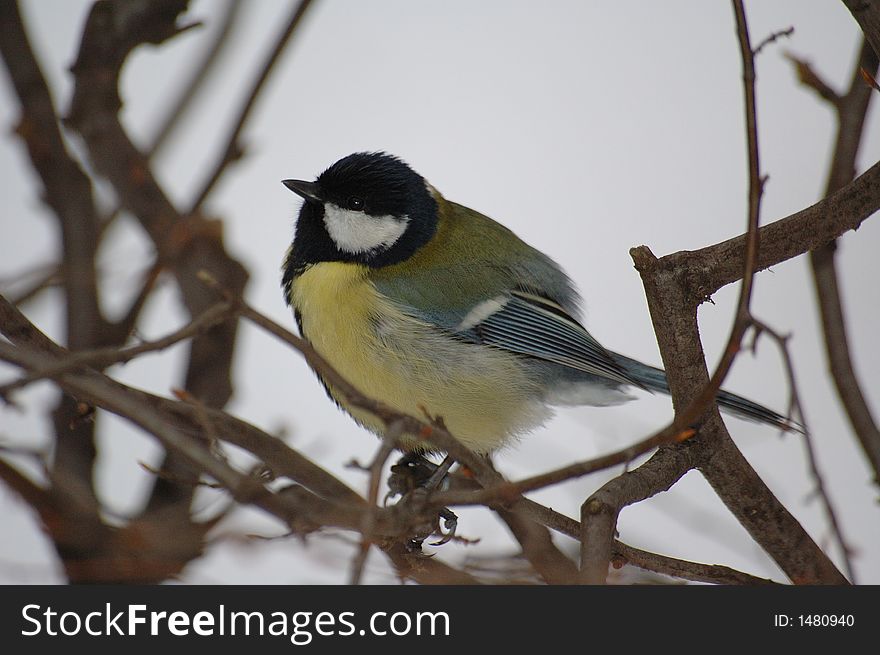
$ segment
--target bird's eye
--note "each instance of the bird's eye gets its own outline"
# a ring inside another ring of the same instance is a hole
[[[353,210],[358,211],[363,210],[365,202],[363,198],[359,196],[350,196],[346,202],[347,208]]]

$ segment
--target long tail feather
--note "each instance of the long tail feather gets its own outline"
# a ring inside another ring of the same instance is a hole
[[[802,426],[777,412],[755,402],[735,394],[721,390],[716,397],[719,407],[723,410],[744,419],[771,425],[787,431],[803,432]],[[628,357],[615,353],[610,353],[614,358],[629,375],[650,390],[668,394],[670,393],[665,372],[661,369],[647,365]]]

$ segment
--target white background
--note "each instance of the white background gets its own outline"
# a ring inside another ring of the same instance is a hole
[[[642,290],[627,249],[645,243],[656,255],[708,245],[742,232],[746,220],[746,175],[740,62],[731,7],[727,1],[607,2],[325,1],[317,2],[271,79],[244,134],[249,156],[230,170],[207,209],[225,222],[225,244],[252,272],[247,298],[261,311],[292,327],[279,287],[279,269],[299,203],[279,180],[313,177],[338,158],[354,151],[383,149],[401,156],[446,195],[502,222],[564,266],[586,297],[587,327],[608,347],[654,364],[660,362]],[[784,49],[805,58],[836,89],[848,84],[861,33],[842,3],[810,0],[747,3],[753,42],[793,25],[795,35],[765,49],[757,61],[760,147],[767,183],[762,220],[773,221],[818,201],[824,187],[834,132],[833,111],[797,83]],[[870,474],[828,380],[807,261],[803,257],[759,274],[753,305],[755,315],[791,338],[797,377],[824,475],[849,545],[859,582],[880,583],[880,508]],[[368,462],[378,443],[333,406],[299,356],[248,325],[242,331],[234,369],[236,391],[230,411],[270,431],[283,431],[291,444],[359,489],[366,489],[366,476],[345,466],[352,458]],[[698,473],[690,472],[673,490],[622,512],[619,538],[633,546],[703,562],[724,564],[784,582],[784,576],[725,509]],[[249,1],[231,55],[156,171],[172,198],[184,208],[211,167],[246,90],[288,13],[287,2]],[[353,537],[330,533],[262,542],[237,538],[241,534],[279,535],[284,528],[256,511],[239,511],[215,531],[216,543],[181,576],[185,582],[338,583],[347,581]],[[497,456],[496,465],[512,479],[618,449],[663,425],[672,412],[668,398],[646,396],[623,407],[567,409],[546,426]],[[13,276],[56,259],[59,243],[54,219],[39,202],[39,188],[21,144],[11,133],[19,112],[5,73],[0,82],[0,185],[0,293],[14,293]],[[190,15],[207,23],[160,48],[141,47],[123,69],[124,122],[137,142],[148,142],[163,108],[216,26],[219,2],[195,1]],[[876,416],[880,371],[876,334],[880,321],[878,245],[880,222],[876,216],[839,241],[838,257],[852,349],[860,379]],[[733,438],[773,491],[838,563],[799,438],[730,418]],[[138,462],[157,462],[157,445],[118,419],[102,416],[97,477],[109,521],[137,509],[148,479]],[[89,2],[66,0],[26,0],[22,11],[59,107],[66,111],[72,89],[69,72]],[[0,485],[0,583],[62,582],[60,567],[28,506]],[[100,255],[110,311],[121,308],[138,283],[150,251],[137,224],[128,217],[117,225]],[[763,340],[756,358],[743,354],[725,386],[777,409],[785,409],[787,389],[776,349]],[[0,407],[0,437],[7,446],[47,445],[51,429],[40,413],[54,392],[43,383],[20,395],[25,413]],[[437,556],[454,564],[516,550],[505,530],[486,510],[461,511],[460,534],[482,540],[478,546],[446,545]],[[111,370],[128,383],[162,393],[180,385],[185,346]],[[700,309],[700,325],[710,366],[716,362],[729,328],[737,289],[732,285]],[[618,468],[533,495],[569,515]],[[158,337],[185,320],[171,284],[149,306],[143,336]],[[25,309],[46,332],[61,339],[60,296],[52,291]],[[860,172],[880,157],[880,118],[875,97],[859,161]],[[396,578],[379,554],[368,560],[366,582],[394,583]],[[223,508],[223,498],[205,494],[198,501],[202,516]],[[558,544],[574,553],[574,542],[559,536]]]

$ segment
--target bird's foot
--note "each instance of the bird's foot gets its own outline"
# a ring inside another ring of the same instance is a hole
[[[439,466],[429,461],[423,455],[416,453],[408,453],[392,466],[388,482],[389,490],[385,497],[385,502],[399,495],[402,502],[413,504],[417,508],[425,503],[428,494],[441,486],[453,462],[448,456]],[[458,519],[455,513],[444,507],[438,511],[436,521],[420,530],[408,540],[407,549],[412,552],[421,552],[424,541],[432,534],[439,534],[440,538],[429,545],[436,546],[446,544],[455,537]]]
[[[438,469],[438,465],[430,461],[418,453],[407,453],[395,464],[391,466],[391,473],[387,482],[389,490],[385,497],[386,504],[389,499],[398,496],[403,496],[418,488],[424,488]]]
[[[407,542],[407,551],[415,553],[421,553],[423,544],[427,538],[434,534],[439,535],[439,539],[428,544],[432,546],[441,546],[455,538],[458,521],[457,515],[446,507],[439,509],[435,520],[427,524],[421,529],[417,529],[415,534],[410,537]],[[402,500],[409,502],[423,502],[427,494],[424,489],[416,489]]]

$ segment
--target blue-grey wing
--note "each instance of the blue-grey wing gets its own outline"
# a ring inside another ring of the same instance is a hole
[[[434,325],[455,337],[473,343],[483,344],[606,379],[612,382],[668,394],[669,390],[664,370],[607,350],[561,305],[539,294],[522,291],[505,291],[466,310],[426,311],[415,309],[410,305],[402,306],[403,310]],[[785,430],[802,431],[802,427],[784,416],[744,397],[721,390],[715,399],[722,408],[743,418],[773,425]]]
[[[475,306],[462,320],[455,331],[456,336],[473,342],[487,345],[557,364],[624,384],[642,387],[641,383],[628,374],[606,350],[563,307],[544,297],[523,291],[512,291]]]

